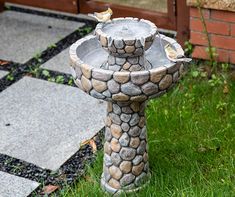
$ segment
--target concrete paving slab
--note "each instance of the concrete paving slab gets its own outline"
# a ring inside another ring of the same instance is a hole
[[[0,14],[0,51],[0,58],[15,62],[24,63],[36,54],[44,50],[49,46],[54,43],[58,41],[75,30],[84,25],[85,24],[79,22],[69,21],[48,17],[24,13],[13,11],[6,11]]]
[[[56,170],[79,149],[81,142],[94,136],[104,125],[104,120],[106,113],[106,104],[99,101],[87,95],[77,88],[45,81],[28,77],[25,77],[6,89],[0,95],[0,143],[0,152],[16,158],[21,159],[47,169]]]
[[[1,172],[0,170],[0,196],[3,197],[25,197],[27,196],[34,190],[39,186],[39,183],[23,178],[8,174],[9,173]]]
[[[48,61],[46,63],[42,64],[41,68],[45,68],[49,70],[62,72],[64,73],[71,74],[70,66],[69,65],[69,48],[68,48],[64,50],[60,53]]]
[[[7,75],[8,73],[9,72],[0,70],[0,79]]]

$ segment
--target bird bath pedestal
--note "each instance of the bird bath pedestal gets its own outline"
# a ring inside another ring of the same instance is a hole
[[[119,18],[103,23],[98,24],[95,31],[95,36],[90,35],[79,40],[70,47],[70,59],[73,76],[77,86],[82,90],[93,97],[107,101],[107,115],[105,125],[105,133],[104,154],[103,173],[101,179],[101,184],[104,189],[111,193],[126,192],[130,192],[138,190],[148,182],[150,173],[149,173],[148,150],[146,124],[146,120],[144,111],[146,102],[150,99],[155,98],[163,94],[177,82],[183,69],[183,64],[172,62],[166,58],[163,47],[169,43],[179,55],[184,56],[182,48],[176,41],[168,37],[157,34],[157,27],[151,22],[146,20],[128,17],[129,18]]]

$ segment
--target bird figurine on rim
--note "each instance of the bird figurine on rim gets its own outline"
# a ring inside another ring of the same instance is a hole
[[[111,16],[112,16],[113,12],[109,7],[107,10],[99,13],[98,12],[94,12],[94,14],[88,14],[88,16],[90,16],[94,18],[99,22],[108,22],[106,21],[110,20]]]

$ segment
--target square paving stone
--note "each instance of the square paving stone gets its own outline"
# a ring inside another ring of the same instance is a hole
[[[3,197],[25,197],[27,196],[34,190],[39,186],[39,183],[23,178],[16,176],[3,172],[0,171],[0,196]]]
[[[71,33],[80,27],[84,25],[84,23],[70,21],[48,17],[24,13],[13,11],[5,11],[0,14],[0,58],[21,63],[25,62],[31,58],[36,54],[44,50],[49,46],[54,43],[55,43],[67,35]]]
[[[49,70],[62,72],[64,73],[71,74],[71,72],[69,64],[69,48],[66,49],[48,61],[46,63],[42,64],[41,68],[45,68]]]
[[[0,70],[0,79],[7,75],[8,73],[9,72]]]
[[[104,120],[106,113],[106,104],[95,99],[89,96],[77,88],[36,79],[28,77],[25,77],[6,89],[0,95],[0,152],[1,153],[26,161],[47,169],[56,170],[79,149],[81,142],[88,139],[92,138],[98,131],[104,127]]]

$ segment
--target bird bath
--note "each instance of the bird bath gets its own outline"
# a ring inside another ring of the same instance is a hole
[[[99,23],[96,28],[95,32],[95,36],[89,35],[79,40],[70,47],[70,62],[75,82],[78,87],[85,92],[93,97],[107,101],[107,115],[105,123],[105,135],[104,152],[103,173],[101,179],[101,184],[104,189],[111,193],[136,191],[141,188],[148,182],[150,175],[149,170],[147,137],[145,112],[144,114],[146,102],[150,99],[158,97],[163,94],[173,86],[179,79],[184,66],[182,62],[173,62],[166,58],[163,46],[170,44],[175,51],[181,56],[185,55],[182,48],[175,40],[157,33],[157,27],[149,21],[135,18],[128,17],[126,18],[117,18],[104,23]]]

